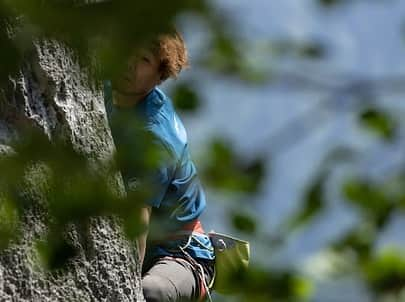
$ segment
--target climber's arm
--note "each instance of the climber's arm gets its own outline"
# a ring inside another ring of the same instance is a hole
[[[141,224],[145,226],[146,230],[140,235],[139,236],[137,240],[138,244],[138,252],[141,265],[142,266],[144,260],[146,248],[146,243],[148,232],[148,228],[150,220],[152,209],[152,207],[148,206],[146,206],[141,208],[141,214],[140,212],[141,218]]]

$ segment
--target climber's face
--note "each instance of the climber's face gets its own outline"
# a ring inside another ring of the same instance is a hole
[[[126,94],[140,97],[145,96],[156,86],[160,84],[162,75],[160,71],[159,72],[160,63],[157,57],[153,53],[149,51],[143,50],[134,55],[130,57],[126,70],[120,78],[117,84],[117,90]]]

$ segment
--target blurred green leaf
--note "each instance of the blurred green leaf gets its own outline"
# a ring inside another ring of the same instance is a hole
[[[254,64],[243,53],[243,47],[242,47],[234,42],[239,39],[231,36],[218,28],[213,28],[213,34],[212,45],[209,50],[202,58],[200,64],[202,66],[208,67],[212,71],[231,76],[235,76],[237,77],[246,83],[251,84],[264,84],[269,77],[266,71],[261,69],[258,63]]]
[[[320,173],[320,174],[311,185],[309,185],[306,191],[303,196],[304,203],[293,217],[289,219],[287,224],[289,229],[293,229],[301,226],[309,222],[312,218],[320,213],[324,209],[325,203],[324,190],[325,182],[327,179],[327,173]]]
[[[15,43],[11,38],[7,32],[8,23],[6,18],[2,14],[0,5],[0,41],[1,49],[0,72],[0,88],[3,87],[9,76],[16,74],[21,63],[22,57]]]
[[[176,108],[182,111],[189,112],[195,112],[201,105],[201,103],[200,98],[195,89],[195,88],[191,87],[191,84],[183,83],[184,84],[176,85],[175,89],[173,93],[173,101]]]
[[[232,219],[232,223],[234,227],[238,230],[248,234],[253,234],[255,233],[257,228],[256,225],[256,220],[252,217],[244,213],[239,212],[235,212],[231,215]]]
[[[192,11],[204,14],[207,10],[207,6],[204,0],[191,1],[181,0],[176,0],[168,2],[162,2],[157,0],[145,1],[120,0],[116,1],[74,1],[34,0],[30,1],[20,0],[3,0],[0,4],[0,21],[3,13],[6,17],[22,16],[19,20],[19,33],[30,41],[46,39],[56,39],[73,49],[75,54],[86,71],[95,71],[94,75],[98,80],[107,78],[112,79],[122,72],[128,58],[136,48],[140,48],[150,41],[151,37],[156,34],[170,29],[177,15],[187,11]],[[12,46],[3,48],[11,55],[18,54]],[[15,66],[15,58],[9,61],[10,66]],[[156,6],[164,13],[156,14]],[[5,39],[0,32],[0,43]],[[4,31],[3,26],[0,31]]]
[[[40,262],[43,267],[51,271],[63,269],[67,264],[69,260],[74,258],[77,254],[77,251],[74,246],[65,239],[63,235],[61,230],[57,231],[52,231],[47,235],[46,240],[42,241],[38,241],[36,244],[36,249],[38,253]]]
[[[242,186],[242,190],[249,192],[257,192],[261,185],[265,175],[265,160],[261,158],[257,158],[252,161],[247,163],[241,163],[240,169],[243,176],[244,186]]]
[[[312,294],[312,285],[311,281],[301,276],[297,273],[293,271],[285,271],[275,270],[270,272],[256,266],[251,265],[248,272],[234,278],[233,282],[235,293],[240,293],[243,297],[242,301],[308,301],[308,300]]]
[[[140,207],[134,207],[134,208],[126,211],[126,213],[121,213],[120,217],[122,218],[123,222],[124,230],[125,234],[129,239],[133,240],[137,238],[140,234],[145,233],[148,229],[148,227],[142,224],[141,225],[140,212]],[[152,235],[149,237],[153,237]]]
[[[270,54],[279,57],[295,57],[307,59],[311,59],[315,60],[324,59],[328,54],[328,48],[324,41],[316,40],[308,40],[300,41],[289,39],[281,39],[270,42],[268,46],[268,50]]]
[[[294,294],[299,300],[304,301],[309,301],[312,296],[314,292],[314,285],[312,281],[308,278],[306,278],[302,276],[297,275],[294,279],[293,284],[293,288],[292,290]]]
[[[369,108],[360,113],[359,119],[361,124],[369,130],[380,137],[387,140],[392,140],[396,132],[397,124],[389,114],[381,110],[374,108]]]
[[[350,162],[356,159],[357,154],[358,155],[356,151],[350,147],[346,146],[340,146],[335,148],[330,152],[329,152],[323,162],[323,163],[325,167],[329,167],[340,163],[345,163]]]
[[[373,218],[378,226],[381,227],[385,225],[390,215],[394,208],[394,204],[395,200],[389,199],[381,188],[377,185],[373,185],[363,181],[353,180],[345,183],[343,187],[343,193],[346,199],[353,204],[359,207],[366,214],[371,218]]]
[[[224,34],[218,34],[214,36],[214,38],[212,47],[212,51],[208,60],[208,61],[212,67],[215,67],[222,71],[226,73],[235,73],[239,69],[239,65],[238,65],[241,60],[241,55],[230,37]]]
[[[386,292],[391,291],[397,292],[405,287],[405,262],[404,251],[398,250],[390,248],[392,249],[386,249],[381,252],[377,255],[369,262],[365,268],[365,272],[368,279],[373,287],[378,291]]]
[[[326,46],[318,42],[312,41],[311,42],[303,43],[302,44],[298,46],[298,54],[302,57],[312,59],[321,59],[325,57],[327,53],[327,51]]]
[[[373,244],[376,239],[376,232],[375,227],[368,222],[364,222],[358,227],[354,229],[349,231],[341,238],[332,245],[333,249],[339,252],[355,252],[356,258],[360,263],[367,262],[370,257],[371,252]]]
[[[342,4],[348,0],[316,0],[321,6],[326,7],[332,7],[336,6],[340,4]]]
[[[231,148],[230,144],[220,139],[214,139],[210,146],[208,157],[209,163],[202,169],[205,180],[214,187],[227,190],[233,190],[241,192],[257,192],[259,189],[263,178],[265,174],[265,163],[263,159],[258,158],[248,163],[245,162],[237,156]]]
[[[16,238],[19,234],[17,229],[18,227],[19,217],[17,209],[14,203],[10,199],[5,196],[0,194],[0,251],[8,246],[11,240]]]

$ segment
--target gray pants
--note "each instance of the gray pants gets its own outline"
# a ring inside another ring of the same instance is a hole
[[[142,282],[144,296],[147,302],[153,302],[157,301],[161,302],[198,301],[201,295],[201,281],[198,273],[198,269],[190,263],[184,259],[163,257],[158,259],[146,272],[143,277]],[[198,261],[202,264],[204,270],[205,280],[209,283],[212,277],[213,271],[213,262]]]

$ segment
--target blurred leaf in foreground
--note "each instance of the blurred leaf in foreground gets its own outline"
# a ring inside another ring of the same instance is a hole
[[[366,277],[375,290],[379,292],[397,292],[405,288],[405,259],[404,252],[405,251],[391,248],[380,251],[370,262],[365,268]]]
[[[298,53],[301,57],[311,59],[320,59],[324,58],[327,54],[327,51],[326,46],[321,43],[314,41],[308,41],[310,42],[303,43],[300,45],[298,45]]]
[[[220,139],[214,139],[210,146],[207,165],[202,169],[206,182],[219,189],[232,190],[239,192],[249,192],[253,193],[258,191],[262,182],[265,172],[265,162],[260,157],[250,162],[246,162],[237,156],[231,148],[230,144]]]
[[[44,241],[39,241],[36,243],[36,247],[42,266],[49,270],[55,270],[62,269],[66,265],[68,261],[76,256],[77,252],[74,246],[66,240],[59,230],[55,232],[51,230]]]
[[[288,219],[287,228],[292,229],[302,226],[310,221],[324,209],[325,204],[324,189],[325,183],[327,179],[327,173],[321,173],[307,188],[306,192],[304,193],[303,200],[304,201],[297,211],[297,213]]]
[[[324,7],[334,7],[340,4],[342,4],[348,1],[349,0],[317,0],[315,1],[319,3],[318,4]]]
[[[247,214],[239,212],[235,212],[231,215],[232,219],[232,223],[234,227],[234,228],[245,233],[250,234],[254,234],[257,228],[255,219]]]
[[[396,133],[397,128],[397,124],[391,116],[387,113],[381,110],[373,108],[369,108],[360,113],[359,119],[360,123],[369,130],[373,133],[380,137],[384,139],[389,140],[393,139],[393,138]]]
[[[242,275],[233,277],[234,293],[241,297],[241,301],[311,301],[309,300],[313,293],[313,286],[310,280],[292,271],[280,271],[276,270],[269,272],[255,265],[251,265],[248,271]]]
[[[392,212],[394,208],[395,200],[388,198],[383,189],[377,184],[371,184],[367,182],[359,180],[353,180],[345,182],[342,189],[344,197],[351,203],[357,206],[365,214],[368,219],[372,219],[377,225],[377,226],[381,227],[387,223],[389,216]]]
[[[175,107],[181,111],[188,112],[195,112],[201,106],[201,102],[200,97],[196,91],[195,88],[193,88],[191,84],[187,83],[181,83],[183,84],[176,85],[175,89],[173,93],[173,97],[172,97]]]
[[[14,203],[4,195],[0,195],[0,250],[6,248],[12,239],[16,238],[18,234],[18,229],[17,231],[18,226],[19,218],[17,209]]]

